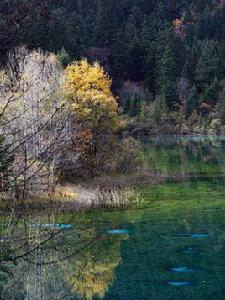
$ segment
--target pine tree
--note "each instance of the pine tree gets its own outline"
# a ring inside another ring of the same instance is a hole
[[[128,78],[134,81],[139,81],[143,80],[143,64],[144,50],[142,46],[141,41],[140,35],[142,22],[142,15],[140,11],[136,6],[132,10],[131,14],[126,25],[125,31],[124,34],[124,41],[126,41],[126,59],[125,59]]]
[[[187,98],[186,109],[186,116],[189,117],[193,112],[198,110],[199,106],[198,95],[196,86],[194,84],[190,90]]]
[[[97,0],[97,10],[96,14],[94,38],[96,46],[101,47],[107,46],[109,39],[110,18],[107,3],[107,1],[101,0]]]
[[[191,45],[187,45],[186,48],[186,59],[184,65],[183,72],[184,76],[186,76],[191,83],[194,83],[195,76],[195,72],[196,66],[198,62],[199,58],[201,54],[201,46],[197,39],[194,39]]]
[[[209,6],[206,6],[202,15],[200,19],[197,24],[197,37],[202,40],[207,38],[210,39],[211,27],[210,29],[211,21],[211,10]]]
[[[222,125],[225,125],[225,93],[223,92],[221,93],[220,93],[218,102],[216,106],[216,112],[219,118]]]
[[[193,17],[189,6],[187,7],[186,7],[183,19],[184,22],[188,22],[188,23],[193,21]]]
[[[166,105],[171,109],[175,107],[179,100],[177,88],[177,84],[175,58],[172,50],[169,44],[168,44],[163,48],[165,49],[161,49],[161,56],[157,63],[157,88],[158,94],[163,95],[164,95],[165,99]]]
[[[197,12],[202,13],[206,6],[210,6],[212,4],[212,0],[195,0],[195,7],[197,11]]]
[[[209,85],[208,85],[203,94],[203,98],[206,103],[213,105],[216,103],[220,89],[219,83],[217,78],[215,78],[213,82]]]
[[[215,77],[220,77],[220,70],[218,52],[216,48],[216,46],[214,42],[206,40],[207,41],[202,42],[201,52],[201,56],[199,60],[198,61],[195,71],[195,79],[198,86],[201,90],[205,89],[208,85],[212,83]]]
[[[71,57],[70,56],[64,47],[57,53],[57,57],[60,62],[62,65],[62,66],[66,67],[71,61]]]
[[[152,18],[148,17],[145,17],[142,26],[140,40],[141,38],[141,43],[143,51],[143,55],[142,59],[143,65],[143,75],[145,83],[153,93],[154,91],[154,79],[155,59],[155,35],[152,24]]]
[[[140,112],[141,106],[141,101],[137,95],[136,94],[132,94],[129,103],[129,107],[128,112],[129,110],[129,115],[132,117],[138,116]]]
[[[127,44],[125,39],[124,38],[124,33],[122,29],[118,31],[118,32],[114,38],[112,46],[112,58],[111,56],[112,62],[112,74],[115,80],[116,79],[125,80],[129,79],[127,73],[127,68],[128,64],[127,59]]]
[[[160,94],[160,95],[156,97],[155,104],[155,113],[154,115],[156,124],[158,125],[162,125],[163,122],[166,117],[167,113],[167,109],[166,100],[165,94]]]
[[[143,122],[146,122],[148,118],[149,114],[149,111],[147,103],[143,100],[142,100],[140,105],[139,120]]]

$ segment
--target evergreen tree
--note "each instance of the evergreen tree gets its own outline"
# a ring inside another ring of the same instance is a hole
[[[211,84],[215,77],[220,77],[220,73],[219,58],[215,43],[212,41],[207,40],[203,42],[202,41],[201,50],[201,56],[198,61],[195,71],[195,79],[198,86],[201,90],[206,89],[207,85]]]
[[[198,40],[194,39],[192,44],[190,45],[186,45],[186,60],[184,64],[183,72],[184,76],[186,76],[190,82],[194,83],[195,76],[195,72],[196,66],[198,62],[199,58],[201,54],[200,44],[199,44]]]
[[[131,117],[134,117],[139,115],[140,114],[141,104],[142,102],[136,94],[132,94],[128,103],[128,112]]]
[[[127,61],[127,44],[125,39],[124,38],[124,34],[123,30],[120,30],[115,36],[113,41],[112,48],[112,57],[111,55],[112,63],[112,74],[115,80],[116,79],[120,79],[125,80],[129,79],[127,73],[127,68],[129,64]]]
[[[96,14],[95,9],[91,8],[88,8],[85,15],[82,16],[82,22],[81,20],[82,28],[82,37],[83,51],[88,48],[91,47],[95,46],[96,42]]]
[[[221,93],[220,93],[218,102],[216,106],[216,112],[219,118],[222,125],[225,125],[225,93],[223,92]]]
[[[170,45],[166,43],[166,44],[163,49],[161,48],[159,43],[158,48],[159,54],[157,64],[156,66],[157,70],[156,77],[157,75],[157,90],[159,95],[164,95],[166,104],[170,109],[175,107],[175,104],[178,103],[179,99],[178,95],[177,86],[176,67],[174,54],[172,50]]]
[[[194,2],[194,6],[198,13],[202,13],[207,5],[209,7],[211,4],[212,6],[212,0],[195,0]]]
[[[126,25],[124,36],[124,40],[126,41],[126,61],[125,59],[127,74],[128,78],[134,81],[141,81],[143,78],[143,65],[144,50],[141,43],[140,35],[142,20],[142,15],[139,9],[135,7],[132,10],[131,14]]]
[[[199,107],[198,93],[197,90],[196,86],[192,86],[192,87],[189,92],[187,99],[186,108],[186,117],[189,117],[194,111],[198,111]]]
[[[154,40],[155,36],[153,29],[152,22],[152,18],[148,17],[145,17],[142,27],[141,32],[141,44],[143,51],[143,55],[142,59],[143,65],[143,75],[145,83],[149,88],[153,93],[154,91],[154,79],[155,59],[155,51],[156,49]]]
[[[156,124],[158,125],[162,125],[162,124],[165,119],[167,114],[167,110],[166,99],[165,94],[161,94],[157,96],[155,102],[155,113],[154,115]]]
[[[210,29],[211,23],[211,10],[209,6],[205,6],[205,8],[200,19],[199,20],[197,24],[197,37],[201,40],[206,39],[206,38],[210,39],[211,35],[211,27]]]
[[[96,46],[101,47],[108,46],[110,35],[109,37],[110,19],[110,15],[108,9],[108,1],[102,0],[97,0],[97,10],[96,14],[95,27],[94,38]]]
[[[140,105],[139,120],[144,122],[147,121],[149,114],[149,112],[147,104],[144,100],[142,100]]]
[[[60,62],[61,62],[62,66],[66,67],[71,61],[71,57],[70,56],[64,47],[61,49],[62,50],[58,52],[57,57]]]
[[[216,77],[213,82],[209,85],[208,85],[203,94],[203,97],[204,101],[205,101],[210,104],[213,105],[216,103],[218,96],[220,88],[219,83]]]
[[[188,5],[185,10],[184,16],[183,17],[183,21],[188,23],[193,21],[193,18],[190,7]]]

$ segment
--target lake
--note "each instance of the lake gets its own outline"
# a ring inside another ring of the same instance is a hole
[[[22,216],[16,212],[0,219],[1,241],[1,260],[0,289],[3,300],[14,299],[77,299],[132,300],[203,299],[214,300],[225,299],[225,137],[171,137],[151,138],[145,145],[141,156],[144,166],[155,171],[167,174],[168,179],[166,183],[137,189],[137,195],[142,199],[141,204],[125,209],[97,209],[79,213],[62,213],[58,211],[42,214]],[[180,175],[175,180],[173,174]]]

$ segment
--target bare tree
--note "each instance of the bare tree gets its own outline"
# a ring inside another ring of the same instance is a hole
[[[33,191],[35,185],[37,191],[43,188],[46,192],[52,190],[55,180],[55,169],[59,164],[58,160],[62,158],[62,151],[63,147],[70,139],[72,132],[72,116],[69,109],[60,92],[60,81],[63,74],[63,71],[54,54],[45,54],[40,51],[29,52],[25,47],[15,49],[9,53],[6,68],[1,72],[0,93],[0,105],[1,109],[0,116],[1,132],[6,138],[9,153],[14,155],[14,163],[11,170],[11,177],[9,181],[6,185],[6,189],[13,188],[19,198],[21,191],[23,197],[27,197],[28,191]]]

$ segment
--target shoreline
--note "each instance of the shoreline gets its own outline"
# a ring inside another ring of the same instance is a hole
[[[168,174],[157,172],[144,172],[138,174],[128,175],[106,176],[95,177],[95,178],[83,182],[78,185],[70,185],[69,187],[75,191],[76,197],[72,197],[66,194],[62,196],[56,195],[41,197],[32,197],[25,199],[18,200],[4,199],[0,199],[0,215],[3,216],[8,215],[13,212],[21,214],[43,212],[56,210],[63,212],[74,212],[76,213],[91,210],[100,209],[117,209],[126,208],[133,204],[128,201],[122,201],[118,203],[115,203],[111,200],[112,196],[115,192],[118,199],[118,194],[136,191],[140,188],[145,188],[156,185],[164,184],[169,181],[177,181],[192,178],[191,174]],[[97,200],[102,197],[102,202]],[[121,198],[125,198],[123,194]],[[63,186],[67,188],[69,186]]]
[[[61,196],[57,194],[50,196],[36,197],[32,197],[25,199],[18,200],[7,198],[0,199],[0,215],[7,215],[13,211],[20,213],[33,212],[49,210],[53,210],[72,211],[77,212],[91,209],[104,208],[115,208],[128,206],[128,203],[112,203],[107,200],[107,197],[111,198],[114,193],[120,194],[127,191],[132,191],[139,188],[164,183],[169,177],[162,174],[151,172],[147,172],[141,175],[139,174],[130,175],[104,176],[96,177],[90,180],[87,180],[79,184],[60,186],[63,188],[68,189],[68,187],[73,190],[73,196],[65,194]],[[103,201],[99,203],[97,198],[100,198],[105,197],[105,204]]]

